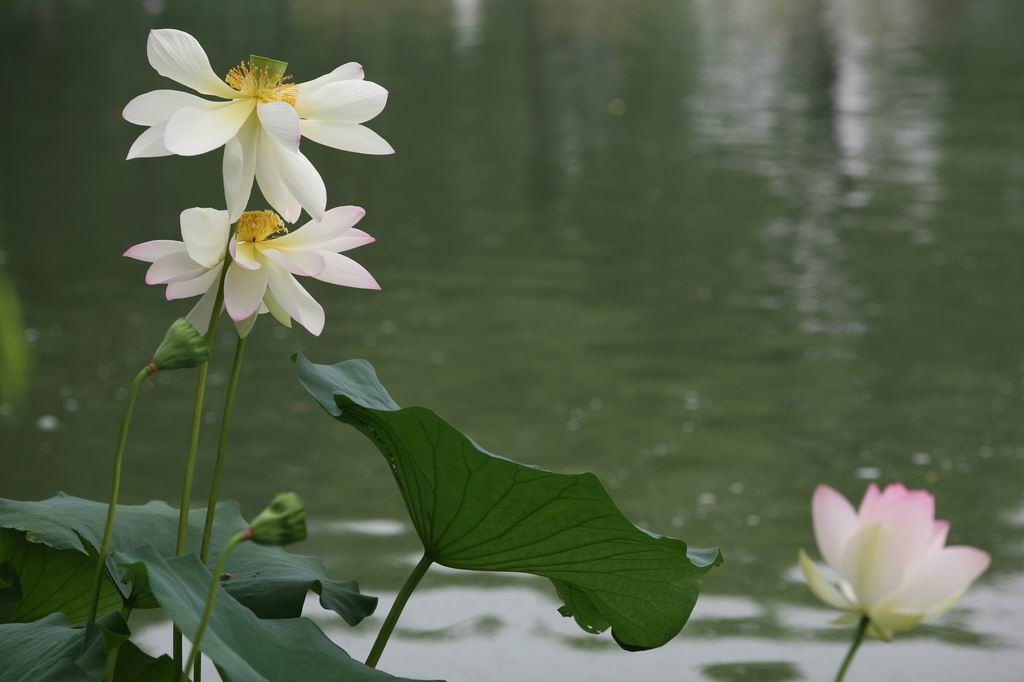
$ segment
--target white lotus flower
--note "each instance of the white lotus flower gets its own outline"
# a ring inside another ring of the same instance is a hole
[[[825,604],[849,613],[837,622],[854,622],[866,615],[870,620],[872,634],[889,640],[894,633],[909,629],[951,607],[989,566],[990,558],[986,552],[969,546],[945,546],[950,523],[934,519],[935,499],[925,490],[910,491],[900,484],[890,485],[882,492],[871,483],[857,511],[840,493],[825,485],[819,485],[812,496],[812,514],[816,542],[824,560],[838,576],[838,587],[828,580],[804,552],[800,551],[800,565],[810,588]]]
[[[241,215],[235,237],[229,241],[231,220],[228,211],[209,208],[193,208],[182,211],[180,221],[183,241],[157,240],[132,246],[123,255],[152,264],[146,274],[146,284],[166,284],[167,300],[203,296],[188,315],[189,321],[205,334],[212,314],[224,264],[225,251],[229,250],[233,258],[224,279],[224,306],[243,337],[249,333],[259,312],[269,312],[284,325],[290,328],[292,318],[316,336],[324,327],[325,317],[323,308],[293,276],[301,275],[344,286],[380,290],[379,285],[365,268],[340,253],[374,241],[373,237],[353,227],[366,213],[361,207],[343,206],[326,211],[321,221],[311,221],[290,233],[274,211],[248,211]]]
[[[158,73],[203,94],[223,99],[209,100],[176,90],[157,90],[135,97],[123,110],[126,121],[149,127],[132,145],[127,158],[202,154],[224,146],[223,170],[226,202],[232,223],[237,220],[248,203],[254,177],[267,201],[290,223],[298,219],[303,208],[317,220],[323,216],[326,206],[326,188],[318,172],[298,148],[302,136],[334,148],[368,154],[391,154],[395,150],[377,134],[361,124],[382,112],[389,94],[382,86],[363,80],[363,68],[353,61],[309,82],[292,84],[284,74],[287,63],[254,56],[229,71],[223,81],[215,74],[201,45],[189,34],[171,28],[150,31],[147,48],[149,62]]]

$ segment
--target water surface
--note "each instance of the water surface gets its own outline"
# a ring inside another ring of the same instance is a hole
[[[983,547],[993,554],[993,568],[954,611],[890,645],[868,644],[857,661],[855,679],[1014,680],[1022,664],[1024,481],[1024,267],[1024,86],[1021,2],[757,0],[507,2],[472,0],[257,3],[17,1],[0,8],[8,89],[0,211],[0,254],[22,302],[33,357],[32,387],[23,406],[4,405],[0,423],[0,496],[36,500],[60,490],[102,500],[107,492],[109,459],[126,386],[172,318],[188,309],[142,283],[144,265],[119,257],[133,242],[178,236],[177,213],[190,206],[223,206],[219,155],[123,161],[138,128],[121,121],[120,110],[137,93],[174,85],[154,74],[144,59],[147,29],[173,26],[197,35],[220,73],[252,52],[285,58],[300,82],[353,59],[392,93],[387,111],[371,124],[399,150],[395,157],[363,157],[302,143],[328,184],[329,205],[360,204],[377,243],[356,252],[385,288],[378,294],[311,284],[330,317],[319,339],[262,319],[249,343],[223,491],[253,514],[279,489],[296,489],[309,503],[312,537],[300,550],[321,555],[335,575],[356,577],[387,606],[417,556],[418,544],[383,461],[367,441],[321,414],[296,383],[288,355],[299,349],[318,362],[369,357],[399,403],[429,405],[492,451],[558,471],[598,473],[626,514],[644,527],[723,549],[728,563],[707,577],[704,594],[684,635],[658,651],[631,655],[561,619],[548,582],[432,570],[413,599],[382,662],[392,672],[454,680],[821,680],[833,672],[850,636],[807,592],[794,565],[798,548],[812,548],[808,498],[819,481],[859,498],[868,482],[900,481],[936,492],[939,515],[953,522],[951,541]],[[124,489],[127,502],[178,498],[194,375],[158,375],[138,405]],[[204,499],[233,339],[224,333],[213,365],[196,505]],[[350,630],[311,604],[309,610],[354,656],[366,653],[380,619]],[[152,648],[164,646],[163,625],[143,619]]]

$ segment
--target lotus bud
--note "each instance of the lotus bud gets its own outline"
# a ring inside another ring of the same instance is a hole
[[[252,522],[248,531],[249,538],[258,544],[282,546],[297,542],[306,538],[306,520],[304,507],[302,501],[295,493],[288,492],[278,494],[266,509],[261,512]]]
[[[274,83],[281,83],[287,68],[288,62],[255,55],[250,55],[249,63],[251,68],[260,70],[265,77],[267,82]]]
[[[192,324],[185,318],[179,318],[170,326],[147,368],[152,373],[159,370],[175,369],[195,367],[207,361],[209,357],[209,348],[204,338]]]

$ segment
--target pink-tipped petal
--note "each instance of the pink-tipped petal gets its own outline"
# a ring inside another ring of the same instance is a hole
[[[815,536],[818,547],[825,562],[836,569],[840,568],[845,546],[858,528],[857,514],[847,499],[831,487],[821,484],[815,489],[812,499],[812,518]]]
[[[336,250],[326,247],[329,243],[346,235],[352,231],[352,226],[361,220],[367,211],[357,206],[342,206],[327,210],[320,221],[312,220],[286,235],[273,240],[273,246],[278,249],[327,250]]]
[[[990,565],[990,555],[979,549],[966,546],[950,546],[928,555],[915,566],[898,591],[887,601],[899,608],[917,611],[933,615],[951,606]]]
[[[202,294],[219,283],[219,277],[222,265],[218,264],[218,266],[196,277],[190,279],[172,282],[167,285],[165,292],[165,296],[167,300],[174,300],[193,297]]]
[[[316,252],[325,261],[325,266],[319,274],[314,275],[315,279],[333,284],[361,289],[380,290],[380,286],[372,275],[360,264],[348,257],[328,251]]]
[[[154,262],[165,256],[171,255],[177,253],[184,253],[186,249],[183,242],[172,240],[154,240],[135,245],[126,250],[122,256],[146,262]]]
[[[301,123],[302,135],[311,140],[320,144],[341,150],[370,155],[388,155],[396,153],[394,148],[380,135],[366,126],[357,123],[330,121],[323,121],[315,119],[303,119]]]
[[[203,274],[205,268],[191,259],[185,251],[164,256],[154,262],[147,271],[145,279],[147,284],[154,285],[189,279]]]

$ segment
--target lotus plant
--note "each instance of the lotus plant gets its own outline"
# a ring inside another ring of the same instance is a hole
[[[888,485],[883,492],[871,483],[858,510],[842,495],[827,485],[819,485],[813,494],[812,509],[814,533],[821,556],[838,578],[835,582],[829,580],[804,551],[799,556],[801,569],[812,592],[828,605],[845,613],[836,622],[842,624],[859,623],[853,646],[836,678],[841,681],[865,633],[889,641],[895,633],[907,630],[951,607],[989,566],[990,558],[986,552],[969,546],[946,546],[950,522],[935,519],[935,499],[928,491],[909,490],[900,484]]]

